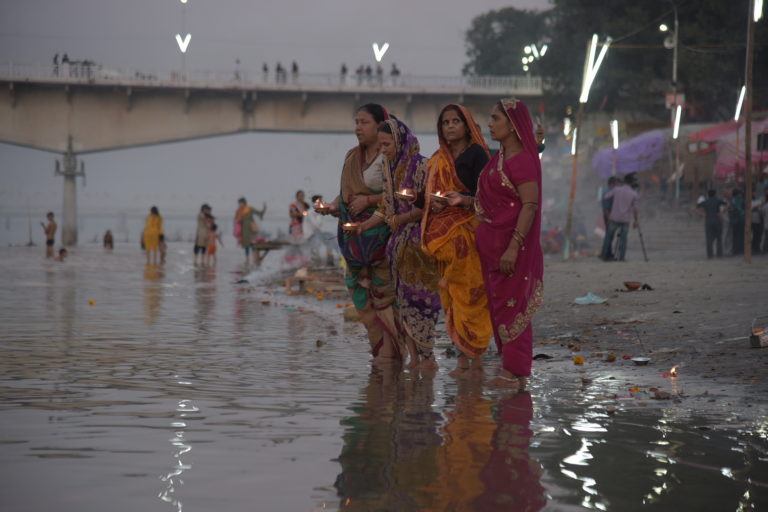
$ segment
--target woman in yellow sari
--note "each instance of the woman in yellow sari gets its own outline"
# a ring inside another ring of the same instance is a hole
[[[160,215],[157,206],[151,206],[150,213],[147,217],[143,234],[143,239],[146,255],[146,263],[150,265],[150,256],[153,264],[157,264],[159,252],[161,236],[163,235],[163,219]]]
[[[440,112],[437,129],[440,147],[429,160],[424,212],[422,223],[422,249],[437,260],[440,277],[440,296],[445,314],[447,332],[460,352],[456,370],[450,373],[457,376],[470,369],[470,360],[472,370],[482,370],[480,358],[489,343],[492,330],[479,257],[475,244],[474,230],[477,224],[474,213],[468,206],[449,206],[447,201],[434,199],[433,194],[441,193],[453,201],[471,205],[476,190],[478,177],[489,158],[488,148],[477,125],[468,110],[461,105],[449,104]]]

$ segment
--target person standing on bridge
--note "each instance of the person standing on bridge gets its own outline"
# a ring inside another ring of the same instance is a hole
[[[459,352],[456,369],[450,375],[460,376],[470,369],[470,359],[474,370],[481,370],[481,357],[489,344],[492,331],[480,261],[475,242],[476,219],[472,208],[479,175],[489,158],[489,150],[480,130],[467,108],[457,104],[449,104],[442,109],[437,121],[437,131],[440,147],[429,160],[424,212],[422,223],[422,249],[437,260],[440,277],[440,296],[445,315],[446,330]],[[432,193],[445,193],[450,204],[433,198]]]
[[[159,253],[161,241],[161,237],[164,233],[163,226],[163,219],[156,206],[152,206],[149,214],[146,219],[143,235],[143,239],[146,255],[146,264],[158,264]]]
[[[361,321],[366,327],[375,365],[399,362],[402,358],[393,308],[395,289],[385,251],[390,231],[387,223],[362,231],[356,228],[370,218],[376,210],[382,195],[384,183],[385,162],[378,145],[378,125],[390,118],[383,106],[376,104],[366,104],[359,108],[355,117],[355,133],[360,144],[347,152],[342,170],[340,195],[329,206],[329,213],[339,217],[338,242],[347,266],[345,281]]]

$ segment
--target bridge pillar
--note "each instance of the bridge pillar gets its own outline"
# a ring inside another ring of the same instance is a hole
[[[63,191],[62,220],[62,244],[66,246],[72,246],[77,245],[77,229],[78,225],[77,218],[77,207],[76,178],[79,176],[85,178],[84,165],[81,161],[79,172],[77,168],[78,161],[73,150],[71,135],[69,138],[67,151],[63,155],[61,161],[57,160],[56,165],[55,175],[60,175],[64,177]]]

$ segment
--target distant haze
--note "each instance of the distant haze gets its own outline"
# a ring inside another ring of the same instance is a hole
[[[54,54],[67,52],[71,59],[90,59],[110,69],[169,70],[181,67],[181,56],[173,35],[188,32],[193,34],[186,58],[186,69],[219,70],[233,69],[238,58],[244,71],[260,69],[265,61],[272,69],[278,60],[286,67],[295,59],[302,71],[337,72],[342,62],[352,69],[362,63],[373,63],[372,42],[391,43],[382,63],[387,70],[394,61],[403,72],[422,75],[459,75],[465,60],[464,34],[474,16],[502,7],[541,8],[548,4],[540,1],[477,0],[470,2],[391,0],[385,3],[360,0],[203,1],[155,0],[28,0],[0,2],[0,61],[49,64]],[[154,203],[166,212],[194,214],[202,202],[209,202],[229,212],[237,196],[244,194],[256,205],[268,200],[272,215],[287,216],[287,206],[297,188],[332,196],[337,192],[340,167],[344,152],[355,144],[350,118],[350,135],[323,135],[254,133],[83,156],[87,175],[86,188],[78,187],[80,212],[144,212]],[[28,203],[33,212],[61,211],[62,178],[52,176],[56,155],[0,144],[0,211],[26,211]],[[427,155],[436,149],[436,137],[422,137],[422,150]]]

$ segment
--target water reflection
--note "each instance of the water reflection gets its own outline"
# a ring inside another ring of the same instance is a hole
[[[174,436],[169,441],[173,447],[172,456],[175,459],[168,473],[161,476],[160,480],[166,484],[165,488],[158,495],[159,499],[170,504],[179,512],[183,510],[183,504],[177,495],[177,488],[185,483],[180,476],[186,471],[191,469],[192,465],[184,462],[181,457],[192,450],[192,446],[188,444],[185,438],[185,430],[187,426],[186,418],[190,412],[198,412],[199,410],[191,400],[184,399],[178,402],[176,409],[177,420],[171,422],[170,426],[175,429]]]
[[[158,265],[147,264],[144,268],[144,298],[145,320],[146,325],[155,325],[161,311],[162,297],[162,284],[161,282],[164,277],[164,268]]]
[[[196,301],[195,315],[198,333],[207,334],[211,332],[211,313],[215,309],[216,295],[216,268],[213,266],[201,266],[194,269],[194,278],[196,286],[195,291],[195,303]]]
[[[339,458],[342,470],[335,483],[342,510],[412,510],[429,511],[462,510],[497,511],[540,510],[547,504],[544,489],[540,482],[542,467],[527,453],[533,434],[530,427],[533,411],[531,395],[526,392],[496,399],[484,396],[481,379],[462,379],[451,404],[443,415],[436,412],[432,376],[403,374],[391,369],[376,369],[371,372],[367,386],[361,392],[362,400],[352,408],[355,414],[341,422],[346,426],[343,449]]]

